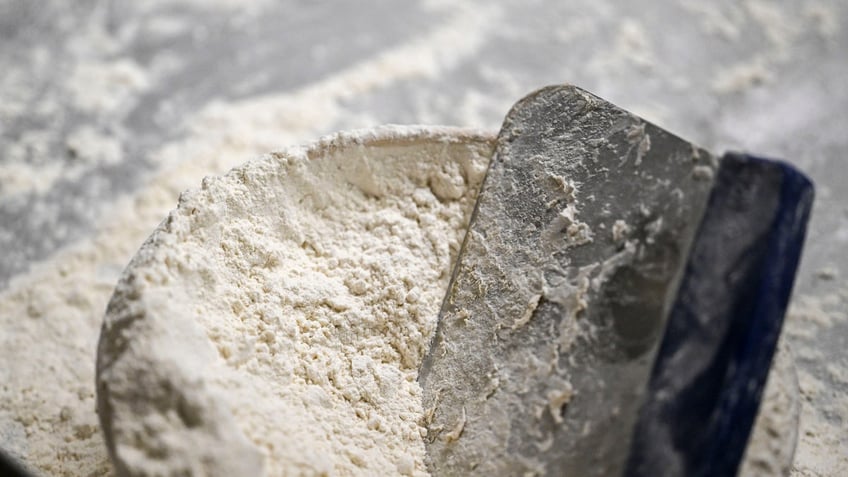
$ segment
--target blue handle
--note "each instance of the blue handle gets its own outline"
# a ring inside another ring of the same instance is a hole
[[[813,198],[813,185],[807,177],[788,164],[741,154],[728,153],[721,160],[702,221],[694,238],[676,297],[669,311],[668,321],[634,431],[625,477],[684,476],[731,476],[736,474],[754,422],[782,325],[800,257]]]

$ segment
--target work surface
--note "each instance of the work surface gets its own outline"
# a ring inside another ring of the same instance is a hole
[[[513,101],[543,84],[571,82],[713,151],[742,150],[789,160],[810,175],[818,186],[815,209],[785,335],[794,349],[804,404],[795,475],[848,475],[848,294],[848,167],[843,162],[848,153],[848,4],[837,1],[591,1],[453,2],[437,0],[410,2],[244,2],[233,0],[77,1],[0,0],[0,262],[0,446],[48,475],[98,475],[110,473],[94,410],[94,359],[99,322],[119,272],[149,233],[176,203],[180,192],[257,154],[309,141],[329,132],[387,123],[459,125],[496,130]]]

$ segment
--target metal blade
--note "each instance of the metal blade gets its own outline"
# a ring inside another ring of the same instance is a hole
[[[436,334],[420,372],[428,430],[426,441],[429,470],[435,475],[620,475],[627,457],[631,434],[681,269],[708,196],[717,159],[705,151],[581,89],[568,85],[543,88],[517,103],[506,118],[441,314]]]

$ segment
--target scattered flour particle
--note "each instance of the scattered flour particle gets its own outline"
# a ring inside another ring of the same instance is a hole
[[[826,280],[830,281],[836,279],[839,275],[838,270],[832,266],[828,266],[820,269],[816,272],[816,277],[822,280]]]
[[[614,242],[619,243],[626,239],[627,235],[630,231],[630,226],[623,220],[616,220],[611,228],[612,238]]]
[[[112,164],[121,160],[122,156],[122,151],[121,142],[113,136],[104,134],[89,126],[83,126],[69,134],[65,142],[67,150],[75,163],[83,163],[88,165],[101,164]]]
[[[722,69],[718,71],[714,77],[712,82],[713,90],[718,93],[723,94],[728,94],[741,93],[754,87],[759,86],[772,80],[773,74],[766,61],[760,60],[749,61],[751,60]]]
[[[709,166],[702,165],[698,165],[693,168],[692,175],[693,179],[701,181],[707,181],[712,179],[714,175],[714,170]]]
[[[149,88],[150,84],[146,71],[130,59],[124,58],[112,61],[79,63],[66,82],[67,90],[73,102],[80,110],[91,113],[111,113],[130,106],[126,103],[134,99],[136,94]]]

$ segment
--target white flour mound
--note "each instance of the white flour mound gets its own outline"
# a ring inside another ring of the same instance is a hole
[[[416,373],[433,330],[451,270],[493,148],[492,135],[450,128],[384,127],[371,132],[339,134],[305,148],[265,156],[219,177],[205,179],[201,189],[183,193],[178,206],[151,236],[127,268],[108,307],[98,350],[97,395],[99,414],[113,462],[121,475],[425,474],[421,397]]]

